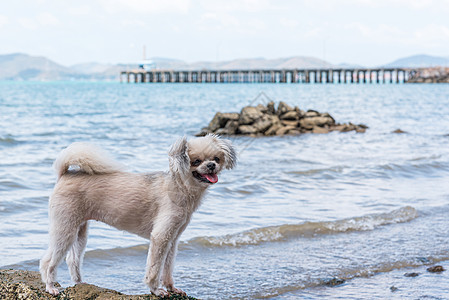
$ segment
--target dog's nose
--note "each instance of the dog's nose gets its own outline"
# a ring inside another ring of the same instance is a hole
[[[211,162],[207,164],[207,168],[210,170],[214,170],[216,166],[215,163]]]

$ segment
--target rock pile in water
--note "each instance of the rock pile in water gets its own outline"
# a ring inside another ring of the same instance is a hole
[[[328,133],[332,131],[349,132],[347,131],[365,132],[368,127],[362,124],[358,125],[350,123],[341,124],[337,123],[331,115],[327,113],[322,113],[312,110],[305,111],[301,110],[297,107],[292,107],[281,101],[276,110],[274,102],[270,102],[266,106],[261,104],[254,106],[247,106],[242,109],[240,113],[225,113],[217,112],[207,127],[203,128],[196,136],[203,136],[209,133],[221,135],[234,135],[267,136],[294,135],[305,133]]]
[[[407,83],[449,83],[449,68],[447,67],[431,67],[427,68],[421,68],[416,71],[412,74],[410,78],[408,78]]]

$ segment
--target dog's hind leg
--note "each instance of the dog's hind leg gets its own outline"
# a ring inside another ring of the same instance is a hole
[[[46,285],[46,291],[53,295],[58,295],[59,293],[58,289],[53,285],[56,281],[57,269],[58,266],[75,240],[77,236],[78,232],[70,229],[74,227],[67,226],[68,223],[63,223],[63,225],[58,222],[52,224],[50,231],[50,239],[49,248],[40,263],[40,268],[42,279]],[[62,229],[67,227],[67,230]]]
[[[85,249],[87,242],[88,223],[84,221],[84,223],[80,225],[77,231],[77,236],[66,257],[66,262],[68,266],[72,280],[75,284],[82,283],[81,276],[81,272],[80,272]]]

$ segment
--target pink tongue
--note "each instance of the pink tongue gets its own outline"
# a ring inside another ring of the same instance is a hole
[[[209,181],[212,183],[214,183],[218,182],[218,176],[215,174],[204,174],[203,176]]]

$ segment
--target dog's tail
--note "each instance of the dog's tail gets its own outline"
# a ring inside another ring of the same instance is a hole
[[[123,171],[123,166],[111,159],[108,154],[103,151],[99,148],[91,144],[78,142],[72,144],[61,152],[55,161],[53,166],[56,171],[59,180],[62,176],[70,170],[83,172],[90,175],[95,174],[108,174]]]

